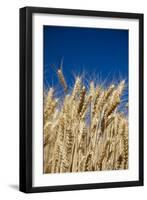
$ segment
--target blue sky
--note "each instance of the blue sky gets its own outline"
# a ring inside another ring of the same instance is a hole
[[[128,79],[128,30],[107,29],[93,28],[86,28],[54,26],[44,26],[44,83],[45,88],[52,86],[57,87],[62,90],[56,74],[51,65],[54,64],[57,69],[60,64],[62,56],[64,58],[63,63],[63,72],[66,79],[68,85],[72,87],[74,80],[74,74],[76,75],[84,73],[88,80],[94,78],[102,81],[106,80],[106,83],[110,83],[111,81],[118,82],[123,78]]]

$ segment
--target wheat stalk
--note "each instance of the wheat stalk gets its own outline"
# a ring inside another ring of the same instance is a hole
[[[44,150],[44,173],[54,173],[77,172],[90,171],[113,170],[128,169],[128,121],[127,116],[123,114],[123,110],[117,110],[121,102],[121,97],[126,83],[122,81],[117,85],[112,84],[107,88],[97,85],[91,81],[89,89],[83,85],[80,77],[76,77],[74,86],[72,90],[62,98],[58,97],[58,100],[54,95],[54,88],[49,88],[47,93],[44,97],[44,142],[43,146]],[[67,92],[67,85],[65,79],[61,70],[58,70],[58,77],[65,91]]]

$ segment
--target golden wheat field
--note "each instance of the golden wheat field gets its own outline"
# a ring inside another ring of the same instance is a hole
[[[70,92],[66,92],[67,86],[62,73],[58,73],[59,79],[65,91],[64,95],[62,99],[54,97],[55,89],[51,86],[44,96],[44,142],[43,146],[44,152],[44,173],[54,173],[77,172],[111,170],[123,170],[128,168],[128,117],[118,108],[121,103],[121,99],[125,86],[125,82],[123,79],[118,85],[111,84],[109,87],[105,88],[101,85],[96,85],[93,81],[89,82],[89,89],[86,88],[82,82],[82,78],[77,76],[73,87]]]

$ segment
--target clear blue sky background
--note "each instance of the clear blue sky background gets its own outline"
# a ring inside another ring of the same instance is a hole
[[[44,84],[45,88],[52,86],[58,86],[58,88],[62,90],[62,88],[59,83],[57,76],[54,70],[52,69],[51,64],[54,64],[57,68],[59,65],[62,57],[64,57],[63,66],[63,72],[66,79],[68,85],[72,86],[74,79],[74,74],[78,75],[84,72],[87,78],[91,79],[94,77],[102,81],[107,80],[106,82],[109,83],[112,81],[118,82],[123,78],[128,79],[128,30],[107,29],[93,28],[64,27],[54,26],[44,26]]]

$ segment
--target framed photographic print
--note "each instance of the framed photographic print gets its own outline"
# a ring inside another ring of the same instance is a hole
[[[143,14],[135,13],[127,13],[81,10],[75,10],[51,8],[26,7],[20,9],[20,191],[29,193],[34,192],[47,192],[69,190],[76,190],[120,187],[139,186],[143,185]]]

